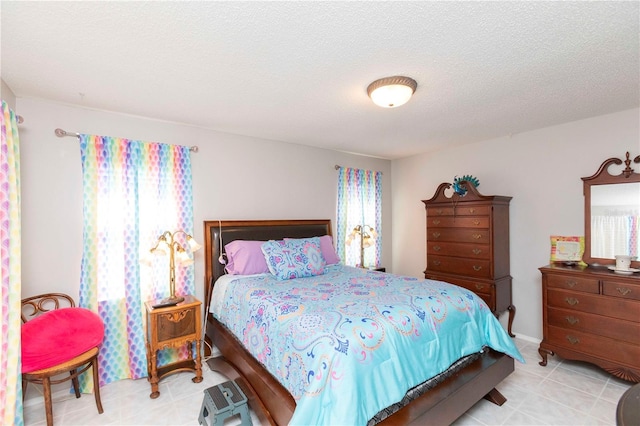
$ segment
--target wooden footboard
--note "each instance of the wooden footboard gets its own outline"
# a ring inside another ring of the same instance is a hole
[[[494,387],[514,371],[514,361],[509,356],[490,350],[482,356],[380,423],[382,425],[443,425],[451,423],[484,397],[500,404],[506,400]],[[247,352],[233,335],[210,314],[208,314],[207,338],[219,349],[223,357],[209,362],[210,367],[230,378],[240,378],[239,383],[249,400],[250,406],[257,414],[263,424],[288,425],[295,409],[295,401],[285,388]]]

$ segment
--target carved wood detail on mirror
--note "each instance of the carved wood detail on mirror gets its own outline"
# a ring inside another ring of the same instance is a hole
[[[640,264],[637,259],[638,253],[638,219],[640,215],[640,174],[631,167],[633,163],[640,164],[640,154],[631,160],[630,153],[626,151],[625,160],[610,158],[605,160],[594,175],[582,178],[583,182],[585,207],[585,249],[583,260],[590,265],[615,265],[615,255],[625,255],[637,258],[631,262],[631,268],[637,268]],[[616,174],[610,173],[623,164],[623,168]]]

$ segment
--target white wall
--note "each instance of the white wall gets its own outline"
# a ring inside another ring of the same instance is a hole
[[[18,98],[17,105],[25,121],[19,128],[21,150],[22,236],[22,292],[24,296],[43,292],[62,291],[77,297],[82,253],[82,180],[79,145],[76,138],[57,138],[53,130],[58,127],[70,132],[87,133],[176,144],[199,146],[199,153],[191,153],[194,197],[194,238],[203,243],[203,220],[262,219],[332,219],[335,228],[337,165],[383,171],[383,265],[391,265],[391,161],[290,144],[233,135],[182,125],[62,105],[44,101]],[[196,253],[196,294],[202,301],[204,263],[202,250]]]
[[[513,278],[513,302],[517,309],[513,328],[515,333],[538,339],[542,338],[541,280],[538,268],[549,263],[549,235],[584,235],[582,177],[591,176],[605,159],[612,157],[623,158],[627,150],[634,156],[640,152],[640,110],[634,109],[487,141],[393,161],[392,165],[393,217],[393,272],[420,277],[426,266],[426,221],[423,200],[431,198],[440,182],[453,182],[454,177],[471,174],[480,180],[478,190],[485,195],[513,196],[510,206],[510,234],[511,274]],[[507,315],[500,318],[504,324]]]
[[[82,243],[82,190],[79,148],[75,138],[57,138],[53,132],[57,126],[71,132],[90,133],[169,143],[199,146],[200,151],[192,155],[194,202],[194,236],[202,242],[202,221],[216,219],[335,218],[336,178],[335,164],[383,171],[383,263],[391,272],[419,277],[425,268],[425,209],[421,200],[431,198],[440,182],[451,182],[456,175],[472,174],[480,179],[479,191],[484,194],[513,196],[510,212],[511,246],[511,274],[513,278],[513,299],[517,309],[513,331],[530,337],[541,338],[541,300],[539,267],[549,263],[549,235],[584,235],[582,177],[592,175],[605,158],[623,156],[627,150],[636,155],[640,150],[640,111],[635,109],[390,162],[383,160],[290,144],[233,135],[182,125],[28,99],[17,98],[17,110],[26,120],[20,127],[21,150],[23,295],[60,290],[77,296]],[[203,298],[203,253],[198,251],[195,268],[197,296]]]
[[[6,102],[10,108],[14,110],[15,112],[15,107],[16,99],[15,95],[13,92],[4,81],[5,80],[0,79],[0,98]]]

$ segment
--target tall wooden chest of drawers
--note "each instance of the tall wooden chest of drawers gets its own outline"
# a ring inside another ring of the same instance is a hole
[[[543,309],[543,339],[538,349],[542,359],[539,365],[546,366],[548,355],[558,354],[562,358],[589,362],[597,365],[615,376],[634,382],[640,382],[640,278],[639,274],[627,275],[616,274],[605,267],[570,267],[553,264],[540,268],[542,275]]]
[[[496,316],[509,309],[508,333],[513,337],[511,330],[516,308],[512,305],[512,279],[510,275],[509,244],[509,203],[512,197],[502,196],[482,196],[473,185],[465,183],[466,193],[462,196],[454,192],[450,198],[444,193],[452,184],[441,183],[432,199],[422,201],[426,208],[426,245],[427,243],[425,278],[443,281],[464,287],[474,292],[484,300]]]

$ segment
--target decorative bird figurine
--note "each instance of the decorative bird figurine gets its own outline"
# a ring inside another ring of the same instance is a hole
[[[479,180],[473,176],[469,175],[465,175],[461,177],[456,176],[454,177],[453,186],[454,191],[460,196],[464,196],[468,189],[461,183],[464,181],[468,182],[474,185],[474,187],[479,187]]]

